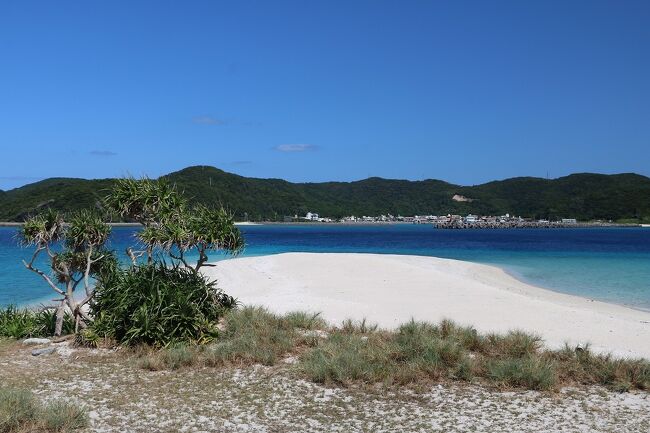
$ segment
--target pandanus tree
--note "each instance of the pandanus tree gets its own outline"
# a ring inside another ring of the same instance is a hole
[[[80,211],[72,215],[66,223],[62,215],[50,209],[46,213],[29,218],[22,227],[19,234],[21,242],[24,246],[30,246],[35,248],[30,261],[23,261],[26,268],[42,277],[45,281],[61,298],[57,298],[55,333],[58,337],[61,333],[66,312],[73,316],[77,328],[84,327],[92,320],[87,314],[84,307],[93,299],[95,288],[92,279],[115,269],[116,261],[113,253],[104,248],[110,234],[110,228],[99,215],[87,210]],[[47,272],[37,266],[38,258],[44,255],[49,263],[50,271]],[[83,296],[78,296],[80,284],[83,288]]]
[[[235,226],[233,216],[221,207],[213,208],[203,205],[190,206],[174,185],[164,179],[153,180],[145,178],[141,179],[127,178],[118,181],[112,192],[105,200],[109,208],[123,218],[138,221],[143,225],[143,229],[137,234],[138,240],[147,248],[143,251],[137,251],[131,248],[126,251],[135,266],[138,257],[146,253],[150,262],[154,249],[158,248],[167,253],[173,260],[196,273],[204,266],[210,266],[208,253],[218,251],[232,255],[240,253],[245,245],[239,229]],[[187,257],[193,253],[199,256],[194,264]]]
[[[139,223],[146,229],[157,226],[169,219],[173,219],[174,215],[182,212],[186,202],[178,193],[174,185],[164,179],[152,180],[145,178],[139,180],[132,178],[124,178],[117,180],[110,194],[106,197],[105,202],[109,209],[123,219],[133,220]],[[127,248],[126,252],[133,262],[146,253],[148,262],[153,261],[153,250],[154,244],[143,242],[146,247],[144,251]]]

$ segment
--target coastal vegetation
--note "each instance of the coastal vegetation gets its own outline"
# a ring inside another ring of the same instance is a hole
[[[98,295],[92,304],[90,312],[94,320],[90,328],[81,333],[80,339],[85,345],[95,346],[101,340],[108,340],[129,346],[144,344],[160,347],[179,342],[202,344],[213,341],[218,335],[217,323],[225,311],[235,306],[235,300],[218,289],[215,282],[189,268],[174,266],[167,266],[161,262],[148,264],[138,265],[120,272],[115,272],[100,281],[97,291]]]
[[[55,334],[56,322],[56,310],[51,308],[44,308],[39,310],[27,309],[20,309],[11,305],[0,309],[0,337],[19,339],[37,337],[47,337]],[[74,332],[74,321],[70,314],[65,314],[62,325],[62,334],[69,334]]]
[[[135,246],[126,249],[131,266],[120,265],[116,253],[104,248],[111,230],[104,217],[92,210],[81,210],[73,213],[66,222],[61,214],[51,209],[28,219],[19,231],[21,244],[35,248],[32,257],[24,266],[41,277],[62,298],[57,300],[53,334],[58,337],[63,331],[66,315],[72,315],[75,333],[79,330],[78,341],[93,346],[101,339],[110,339],[126,345],[143,344],[162,346],[175,342],[208,342],[216,336],[216,323],[224,311],[235,306],[235,300],[219,291],[215,284],[199,272],[202,266],[210,266],[208,254],[215,251],[235,255],[243,249],[244,241],[231,216],[222,208],[212,208],[202,205],[190,206],[174,185],[165,180],[156,180],[127,178],[116,182],[113,190],[104,200],[105,208],[120,216],[138,221],[144,228],[136,234]],[[46,313],[19,312],[8,309],[3,316],[12,335],[20,335],[18,328],[29,331],[28,326],[19,324],[33,318],[48,317]],[[51,273],[37,267],[36,260],[42,253],[48,256]],[[195,264],[189,262],[184,254],[195,250],[199,257]],[[82,299],[75,295],[80,285],[85,292]],[[146,263],[137,261],[145,255]]]
[[[100,278],[117,271],[117,263],[114,254],[104,248],[110,233],[110,227],[104,222],[102,217],[91,210],[81,210],[73,213],[66,224],[62,215],[49,208],[45,213],[29,218],[21,228],[18,236],[23,246],[34,247],[34,252],[29,262],[23,261],[25,268],[41,276],[48,286],[61,297],[57,301],[54,335],[61,335],[66,314],[71,314],[75,323],[75,330],[86,325],[92,320],[83,309],[91,302],[95,293],[95,287],[90,278]],[[51,272],[44,271],[35,264],[38,257],[43,254],[47,255]],[[76,295],[81,284],[85,293],[83,298],[79,299]]]
[[[521,177],[472,186],[460,186],[437,180],[413,181],[373,178],[352,182],[292,183],[279,179],[262,179],[242,177],[211,167],[196,165],[162,177],[182,190],[192,203],[223,206],[240,219],[282,221],[285,215],[303,215],[309,211],[336,218],[348,215],[438,215],[455,214],[502,215],[506,213],[539,219],[576,218],[583,221],[599,219],[635,223],[650,223],[650,178],[634,174],[607,175],[584,173],[553,179]],[[0,193],[0,221],[22,221],[28,216],[46,208],[67,212],[84,208],[103,208],[103,196],[120,181],[113,179],[91,180],[63,178],[52,178]],[[468,201],[456,201],[452,199],[455,195],[465,197]]]
[[[57,402],[44,404],[40,403],[34,395],[28,391],[0,386],[0,433],[55,432],[67,432],[85,428],[88,424],[88,417],[85,409],[81,406],[68,403]]]
[[[559,350],[544,349],[540,337],[515,330],[506,334],[480,334],[473,327],[460,326],[448,320],[435,324],[412,321],[404,324],[394,331],[382,330],[365,322],[346,321],[340,326],[329,327],[316,315],[298,312],[277,315],[258,307],[246,307],[230,311],[224,316],[223,331],[211,345],[173,345],[160,350],[140,349],[135,353],[140,367],[149,370],[178,369],[202,366],[206,367],[239,366],[257,364],[271,366],[289,363],[297,374],[317,383],[340,385],[346,387],[354,385],[416,386],[433,382],[448,382],[481,383],[501,389],[528,389],[546,391],[556,390],[569,385],[601,385],[617,391],[650,390],[650,362],[646,360],[620,359],[607,355],[593,353],[588,346],[566,347]]]

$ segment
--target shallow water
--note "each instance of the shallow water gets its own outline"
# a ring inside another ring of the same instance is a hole
[[[650,310],[650,229],[640,228],[548,229],[458,230],[439,230],[427,225],[406,225],[351,226],[337,225],[266,225],[241,227],[246,239],[247,245],[244,255],[252,256],[289,252],[357,252],[435,256],[498,265],[515,276],[530,283],[562,292]],[[23,268],[19,260],[29,258],[30,250],[18,247],[15,238],[16,228],[0,228],[0,305],[12,303],[19,304],[33,303],[49,299],[52,295],[51,291],[39,278]],[[133,242],[134,228],[115,228],[109,245],[120,253]]]

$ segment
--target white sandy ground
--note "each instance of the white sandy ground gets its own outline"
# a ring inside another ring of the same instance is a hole
[[[256,366],[241,368],[198,368],[153,372],[140,369],[135,361],[118,352],[69,347],[67,343],[61,343],[54,354],[31,357],[30,349],[17,344],[0,351],[0,383],[7,386],[31,389],[41,400],[77,402],[87,407],[91,425],[78,433],[179,433],[403,433],[462,433],[469,432],[498,433],[601,432],[605,433],[632,432],[647,433],[650,429],[650,394],[643,392],[617,393],[598,387],[566,388],[557,393],[542,393],[534,391],[501,392],[477,385],[437,384],[419,390],[404,388],[331,388],[305,381],[287,364],[270,367]]]
[[[247,305],[261,305],[279,313],[297,310],[321,312],[323,318],[332,323],[338,323],[348,318],[367,320],[389,330],[411,319],[435,322],[448,318],[465,325],[471,325],[481,332],[505,332],[516,328],[541,335],[548,347],[557,348],[565,343],[578,344],[590,343],[593,350],[612,353],[617,356],[650,358],[650,313],[551,291],[521,282],[497,267],[455,260],[416,256],[336,253],[287,253],[269,256],[239,258],[220,262],[205,273],[218,280],[220,288]]]

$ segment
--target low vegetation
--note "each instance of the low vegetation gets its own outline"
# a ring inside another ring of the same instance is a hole
[[[448,320],[435,324],[413,321],[404,324],[394,331],[386,331],[365,322],[346,321],[337,327],[330,327],[316,314],[299,312],[277,315],[259,307],[232,308],[235,300],[222,294],[200,275],[186,269],[179,271],[152,264],[133,268],[129,276],[98,297],[94,312],[96,319],[91,326],[79,332],[75,341],[77,345],[93,347],[119,344],[131,347],[139,365],[148,370],[178,369],[191,366],[211,367],[291,364],[296,372],[314,382],[347,386],[355,384],[414,385],[445,381],[478,382],[504,389],[556,390],[567,385],[601,385],[617,391],[650,390],[650,362],[642,359],[620,359],[592,352],[588,346],[566,347],[559,350],[544,349],[540,337],[519,331],[502,334],[481,334],[471,327],[460,326]],[[0,337],[19,338],[50,335],[55,321],[51,311],[33,312],[10,308],[0,311]],[[69,317],[66,326],[72,331],[74,323]]]
[[[347,386],[358,384],[383,384],[387,386],[414,385],[443,381],[479,382],[503,389],[555,390],[567,385],[602,385],[618,391],[650,390],[650,362],[643,360],[625,360],[592,353],[588,347],[568,347],[554,351],[543,349],[539,337],[518,331],[502,335],[477,333],[475,329],[444,321],[436,325],[412,321],[391,332],[360,322],[347,321],[338,327],[329,327],[316,315],[294,312],[280,317],[261,308],[246,307],[226,313],[220,338],[212,344],[201,346],[175,345],[161,350],[139,349],[137,355],[139,365],[148,370],[175,369],[191,366],[249,365],[253,364],[276,365],[282,360],[290,362],[297,373],[314,382]]]
[[[52,209],[28,218],[19,231],[20,244],[34,249],[31,260],[23,262],[26,269],[40,276],[49,287],[59,295],[54,314],[22,312],[10,308],[0,316],[0,334],[18,338],[37,335],[62,335],[67,316],[73,316],[77,344],[94,347],[109,339],[127,345],[146,344],[158,347],[179,343],[200,344],[212,341],[217,335],[217,324],[224,311],[235,306],[235,300],[223,293],[200,272],[200,268],[210,266],[209,255],[216,251],[228,255],[236,255],[244,248],[244,240],[227,210],[200,205],[192,206],[174,184],[164,179],[157,180],[126,178],[115,182],[113,189],[103,202],[103,214],[90,210],[81,210],[66,216]],[[111,215],[137,221],[143,226],[135,235],[134,244],[125,251],[131,265],[120,262],[116,253],[106,248],[111,229],[104,221]],[[39,257],[47,258],[49,269],[37,267]],[[199,254],[195,264],[187,257],[188,252]],[[77,296],[83,287],[83,298]],[[49,324],[50,318],[55,322],[53,328]]]
[[[325,324],[317,315],[300,312],[289,313],[283,316],[278,316],[258,307],[246,307],[228,312],[223,320],[223,329],[218,339],[213,344],[201,346],[189,346],[181,344],[175,344],[159,351],[140,348],[140,363],[143,368],[151,370],[176,369],[185,366],[201,364],[208,366],[240,365],[261,364],[269,366],[274,365],[288,353],[317,344],[319,334],[315,331],[326,328]]]
[[[14,306],[8,306],[0,310],[0,337],[5,337],[19,339],[34,337],[46,337],[51,336],[55,333],[56,317],[56,311],[52,309],[33,310],[27,309],[19,309]],[[74,332],[74,319],[69,315],[65,315],[63,321],[63,333],[68,334]]]
[[[169,267],[162,263],[154,263],[135,266],[122,272],[117,272],[99,283],[96,299],[91,306],[91,312],[95,320],[80,337],[91,346],[98,338],[111,339],[126,345],[146,344],[159,347],[181,342],[196,344],[208,343],[218,336],[217,324],[224,312],[235,305],[235,300],[218,290],[215,283],[203,275],[185,267]]]
[[[84,408],[76,405],[58,402],[45,404],[40,403],[33,394],[28,391],[4,388],[0,386],[0,433],[57,432],[68,432],[83,428],[88,425],[88,418]]]

